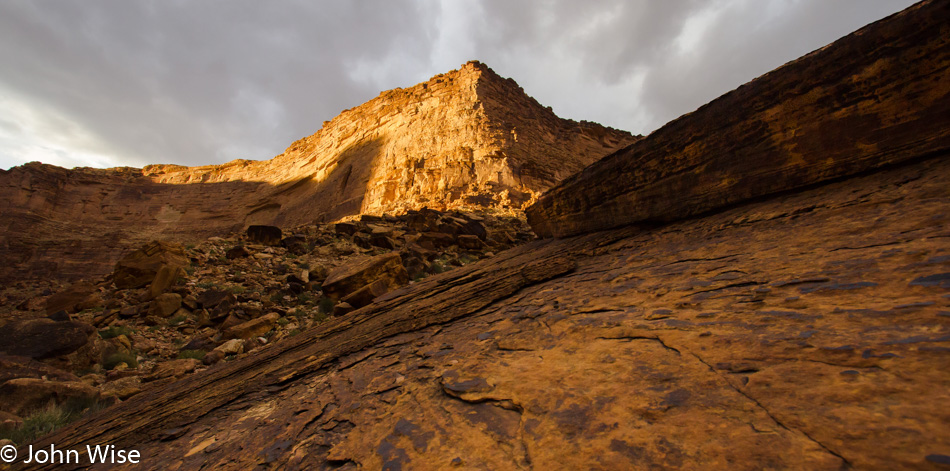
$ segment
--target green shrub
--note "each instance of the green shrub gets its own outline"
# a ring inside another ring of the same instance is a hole
[[[193,359],[202,360],[205,356],[207,352],[203,350],[184,350],[178,353],[178,359],[187,359],[191,358]]]
[[[58,406],[52,406],[35,412],[25,418],[21,427],[17,429],[0,432],[0,439],[8,439],[19,445],[23,445],[52,432],[70,422],[70,415],[68,411]]]
[[[335,303],[331,298],[325,296],[320,298],[319,304],[319,313],[328,314],[332,313]]]
[[[299,304],[304,304],[311,303],[315,302],[313,296],[309,293],[304,292],[299,295],[298,295],[297,299]]]
[[[281,326],[285,326],[291,322],[285,317],[282,317],[277,320],[277,324]]]
[[[11,430],[0,431],[0,439],[8,439],[19,445],[24,445],[52,432],[61,427],[89,413],[103,409],[108,405],[92,398],[84,399],[73,398],[60,405],[51,405],[45,408],[34,411],[25,417],[21,427]]]
[[[234,285],[236,286],[230,286],[229,285],[228,290],[235,294],[240,294],[245,293],[246,289],[244,286],[238,285]]]
[[[463,265],[478,261],[478,258],[472,255],[468,254],[462,254],[459,258],[459,260]]]
[[[123,326],[111,326],[107,328],[99,331],[99,334],[102,339],[109,339],[117,337],[121,335],[125,335],[127,336],[133,333],[133,330],[127,327]]]
[[[103,361],[102,366],[107,370],[111,370],[121,363],[126,363],[131,368],[137,368],[138,364],[135,355],[127,353],[115,353],[110,355]]]
[[[168,324],[168,325],[173,326],[177,326],[181,324],[183,322],[188,319],[188,316],[184,314],[179,314],[169,319]]]

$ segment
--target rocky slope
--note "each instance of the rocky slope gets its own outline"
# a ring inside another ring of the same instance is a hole
[[[636,140],[632,135],[595,124],[560,119],[523,92],[514,81],[500,77],[481,63],[471,62],[456,70],[409,88],[390,91],[329,121],[315,134],[293,143],[284,153],[268,161],[236,161],[222,165],[199,167],[155,165],[140,169],[66,169],[33,163],[0,172],[0,260],[0,282],[31,276],[69,279],[106,274],[121,253],[156,238],[186,243],[242,230],[250,225],[263,224],[290,227],[362,214],[398,214],[410,209],[463,210],[519,210],[557,182],[607,154]]]
[[[31,438],[30,424],[43,415],[72,408],[75,413],[127,399],[146,389],[241,356],[323,322],[329,315],[339,316],[366,305],[394,289],[490,256],[535,237],[521,219],[412,209],[403,216],[376,217],[363,215],[361,221],[299,227],[286,234],[275,226],[250,226],[245,234],[214,238],[188,248],[161,242],[149,243],[119,260],[113,273],[97,281],[76,283],[49,296],[37,295],[18,303],[0,294],[0,318],[15,319],[0,328],[0,437],[11,436],[21,445]]]
[[[81,449],[84,444],[105,443],[142,452],[142,469],[254,468],[311,469],[794,469],[943,469],[950,461],[950,367],[950,152],[921,148],[889,168],[661,226],[602,230],[575,237],[535,241],[385,294],[371,304],[241,358],[142,393],[46,437],[34,445]],[[946,2],[924,2],[829,47],[802,60],[833,57],[840,46],[901,30],[879,48],[909,55],[926,46],[901,42],[934,22],[948,24]],[[926,80],[907,85],[907,114],[929,110],[929,103],[909,98],[942,95],[946,82]],[[925,125],[903,129],[908,143],[941,139],[942,131]],[[828,155],[846,154],[852,140],[826,142]],[[855,170],[846,160],[832,159],[828,171],[842,175]],[[559,191],[548,207],[572,207],[572,200]],[[691,193],[673,193],[668,199],[691,198]],[[879,135],[872,126],[862,141]],[[736,135],[730,125],[717,132]],[[712,198],[710,209],[725,203]],[[750,143],[737,136],[737,147]]]

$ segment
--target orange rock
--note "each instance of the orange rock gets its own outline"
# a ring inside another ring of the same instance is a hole
[[[401,213],[411,209],[520,209],[552,185],[605,155],[638,139],[628,133],[590,123],[560,119],[527,95],[514,81],[502,78],[481,63],[473,62],[412,87],[389,91],[364,104],[343,112],[314,134],[291,144],[282,154],[266,161],[235,160],[226,164],[197,167],[153,165],[140,169],[67,169],[34,163],[0,171],[0,227],[4,228],[0,252],[0,283],[25,275],[71,279],[107,273],[119,253],[153,239],[188,242],[239,231],[255,225],[288,227],[360,214]]]

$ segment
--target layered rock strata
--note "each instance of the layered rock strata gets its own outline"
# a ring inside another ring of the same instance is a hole
[[[111,409],[51,435],[35,445],[80,448],[87,443],[110,443],[142,451],[142,469],[247,468],[262,464],[285,469],[334,469],[360,466],[372,469],[517,469],[926,469],[950,454],[950,413],[944,405],[950,397],[950,300],[950,213],[950,159],[943,158],[652,230],[622,229],[573,238],[537,241],[390,293],[375,303],[235,361],[163,387],[148,390]]]
[[[410,209],[464,210],[473,209],[519,210],[557,182],[607,154],[636,140],[628,133],[585,122],[565,121],[524,93],[513,80],[501,78],[482,63],[470,62],[461,68],[409,88],[388,91],[360,106],[343,112],[313,135],[293,143],[284,153],[268,161],[236,161],[221,165],[198,167],[154,165],[141,169],[66,169],[33,163],[0,172],[0,260],[0,280],[37,276],[70,279],[107,273],[122,251],[159,238],[187,243],[242,230],[252,225],[295,226],[361,214],[402,213]]]
[[[632,224],[662,223],[701,214],[729,205],[945,151],[950,148],[950,43],[946,24],[950,24],[950,2],[924,2],[869,26],[763,76],[662,127],[644,139],[600,161],[557,186],[526,211],[530,224],[540,236],[566,236]]]

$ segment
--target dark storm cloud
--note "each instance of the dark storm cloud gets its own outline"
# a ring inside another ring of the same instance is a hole
[[[9,1],[0,3],[0,102],[7,112],[0,116],[0,169],[37,159],[63,165],[138,165],[161,162],[197,165],[242,158],[263,159],[273,157],[296,139],[317,131],[322,122],[391,88],[410,85],[474,59],[482,60],[502,75],[513,77],[532,95],[564,117],[591,120],[637,132],[646,132],[765,72],[912,3],[905,0],[736,0],[724,1],[674,0],[538,0],[354,1],[202,1],[59,1]]]
[[[17,101],[44,107],[63,121],[74,122],[100,141],[92,151],[110,151],[138,162],[212,163],[240,157],[268,159],[295,140],[316,131],[324,120],[377,94],[374,84],[353,80],[348,73],[357,63],[399,55],[407,68],[419,68],[419,62],[426,59],[426,47],[433,23],[413,3],[323,2],[214,2],[55,1],[49,2],[3,2],[0,7],[0,63],[6,64],[0,74],[0,93],[17,94]]]

